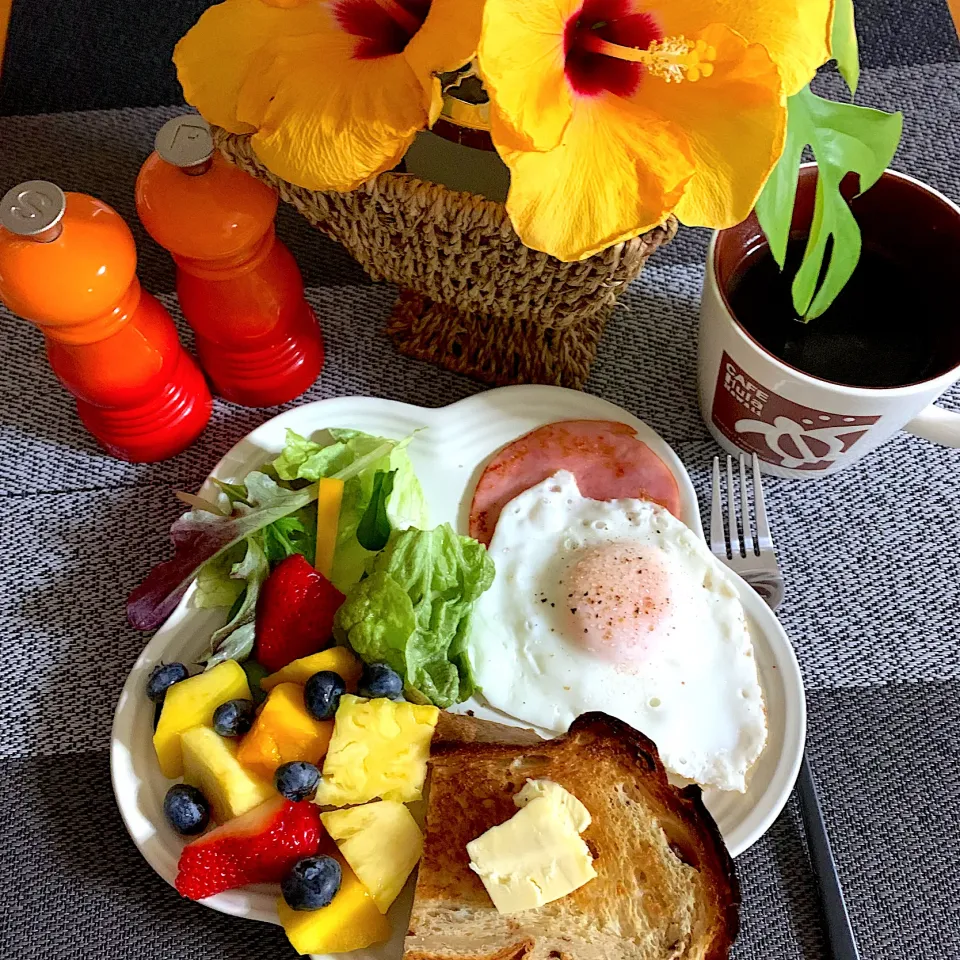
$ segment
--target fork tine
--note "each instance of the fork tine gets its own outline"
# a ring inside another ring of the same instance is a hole
[[[758,458],[755,452],[752,457],[753,463],[753,483],[756,512],[756,525],[758,553],[773,550],[773,543],[767,519]]]
[[[753,535],[751,529],[751,502],[748,494],[745,456],[741,454],[739,458],[740,502],[741,524],[744,549],[746,556],[751,556],[755,552]]]
[[[723,523],[721,492],[721,479],[719,457],[713,457],[713,475],[710,524],[710,545],[713,553],[723,557],[728,557],[728,551]]]
[[[741,555],[736,512],[736,489],[734,485],[732,457],[727,456],[727,507],[730,548],[733,558]]]

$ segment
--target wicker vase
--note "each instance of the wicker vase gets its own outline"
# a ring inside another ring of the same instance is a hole
[[[677,226],[675,218],[637,238],[614,246],[585,261],[566,263],[522,245],[501,204],[402,174],[385,174],[349,193],[316,192],[297,187],[273,175],[255,156],[248,137],[212,128],[220,152],[237,165],[277,189],[282,199],[296,207],[313,225],[343,245],[374,280],[388,280],[401,290],[387,329],[400,351],[493,384],[544,383],[581,388],[588,376],[606,320],[623,288],[639,275],[648,256],[674,236]]]

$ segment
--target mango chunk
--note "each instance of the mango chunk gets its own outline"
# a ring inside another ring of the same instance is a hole
[[[198,788],[209,802],[214,820],[220,824],[239,816],[277,795],[272,782],[256,776],[246,769],[237,759],[237,744],[222,737],[209,727],[197,726],[181,735],[184,782]]]
[[[181,752],[181,734],[197,726],[211,726],[214,711],[220,704],[232,699],[251,699],[250,690],[244,670],[237,661],[227,660],[207,671],[173,685],[167,691],[153,741],[162,773],[168,779],[175,779],[183,775],[183,764]]]
[[[331,854],[341,863],[342,881],[340,889],[329,906],[310,911],[297,911],[289,907],[282,896],[278,900],[277,907],[280,919],[291,944],[300,955],[338,953],[361,949],[388,940],[391,934],[390,924],[378,909],[372,897],[339,852]]]
[[[323,767],[323,777],[315,799],[318,804],[337,806],[365,803],[376,798],[408,802],[421,799],[431,741],[439,714],[438,707],[394,701],[384,698],[366,699],[347,694],[342,697],[335,718],[335,727]]]
[[[400,892],[423,852],[423,838],[417,823],[407,807],[397,801],[383,800],[360,806],[326,812],[320,815],[321,822],[354,872],[369,892],[381,913],[385,914]]]
[[[253,726],[241,742],[237,757],[242,764],[260,776],[271,780],[277,767],[284,763],[295,760],[303,760],[319,765],[327,750],[334,727],[334,720],[319,721],[310,716],[305,709],[302,686],[294,683],[280,683],[272,688]]]
[[[363,667],[362,663],[347,647],[332,647],[292,662],[278,671],[262,679],[260,685],[263,690],[269,691],[279,684],[289,682],[304,685],[309,678],[319,671],[331,671],[340,675],[345,681],[348,692],[355,692]]]

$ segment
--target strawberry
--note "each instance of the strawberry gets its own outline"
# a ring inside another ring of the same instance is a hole
[[[252,656],[272,674],[293,661],[316,653],[328,645],[332,637],[334,614],[346,598],[300,554],[294,554],[277,565],[262,588],[257,607],[255,644]]]
[[[279,882],[300,858],[314,855],[318,852],[324,832],[319,817],[319,808],[311,802],[293,803],[278,795],[243,815],[227,822],[185,846],[179,859],[176,889],[184,896],[196,901],[246,884]]]

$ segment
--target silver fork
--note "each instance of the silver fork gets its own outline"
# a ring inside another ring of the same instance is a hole
[[[742,454],[739,459],[739,484],[735,484],[735,473],[732,458],[728,456],[726,466],[726,511],[724,511],[720,459],[714,457],[710,528],[710,544],[713,554],[741,576],[775,611],[784,598],[784,585],[767,520],[758,457],[752,454],[753,509],[748,489],[746,461]],[[797,780],[797,792],[818,892],[828,948],[834,960],[859,960],[859,952],[850,922],[821,808],[811,767],[804,752]],[[737,507],[739,486],[739,511]]]
[[[713,482],[710,533],[711,551],[736,572],[775,610],[783,600],[784,586],[767,520],[761,484],[758,458],[754,453],[752,461],[755,514],[755,521],[751,523],[750,499],[748,495],[746,463],[743,454],[739,459],[740,522],[738,526],[737,500],[732,457],[728,456],[726,466],[727,492],[727,523],[725,527],[722,502],[720,459],[715,457],[713,463]]]

